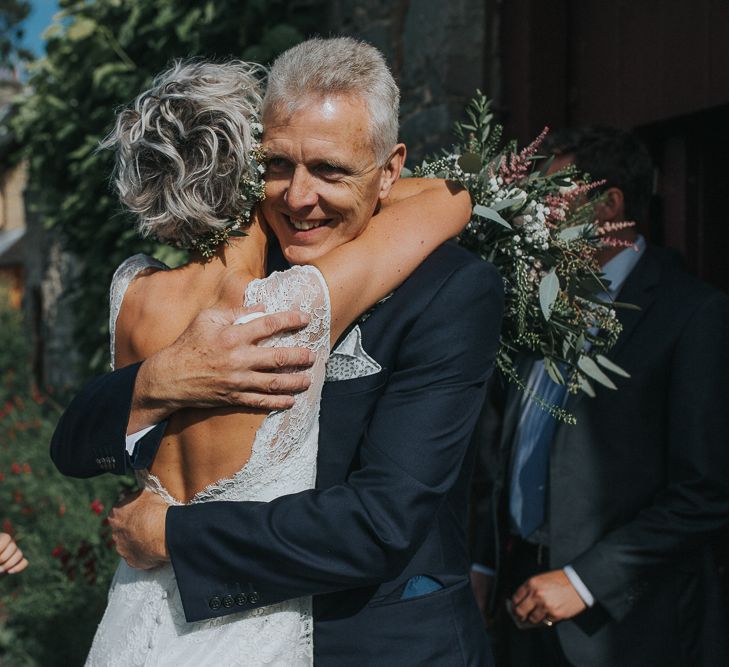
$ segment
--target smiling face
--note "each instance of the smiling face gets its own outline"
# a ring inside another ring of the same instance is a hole
[[[293,111],[271,109],[264,117],[263,147],[266,155],[266,198],[262,203],[264,216],[278,239],[286,259],[293,264],[306,264],[360,234],[369,222],[379,200],[386,197],[401,168],[405,147],[383,166],[376,163],[369,128],[369,114],[366,104],[360,98],[344,95],[322,98],[315,97]]]

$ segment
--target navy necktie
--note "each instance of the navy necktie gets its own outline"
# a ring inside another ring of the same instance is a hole
[[[514,439],[514,449],[510,487],[510,498],[509,509],[513,524],[522,538],[527,538],[545,522],[546,500],[549,466],[550,448],[557,425],[556,419],[534,401],[526,398]],[[550,404],[562,406],[566,393],[566,386],[557,384],[552,381],[544,369],[543,362],[538,360],[531,371],[538,377],[531,387],[535,394]]]

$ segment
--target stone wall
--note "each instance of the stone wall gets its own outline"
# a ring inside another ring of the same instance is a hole
[[[417,164],[427,154],[452,144],[452,122],[461,118],[464,104],[489,77],[486,48],[487,0],[390,0],[366,0],[355,2],[332,0],[330,7],[330,34],[346,34],[366,40],[383,51],[401,88],[401,137],[409,149],[409,165]]]

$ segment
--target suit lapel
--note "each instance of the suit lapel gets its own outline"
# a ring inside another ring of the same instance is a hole
[[[638,323],[646,314],[656,297],[655,288],[659,284],[661,276],[661,265],[648,247],[643,256],[629,276],[623,288],[617,297],[619,301],[637,306],[641,310],[625,309],[617,309],[618,318],[623,326],[623,330],[616,344],[609,354],[610,358],[617,359],[618,354],[630,337]]]

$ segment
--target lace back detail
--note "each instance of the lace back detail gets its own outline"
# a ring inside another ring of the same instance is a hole
[[[110,289],[110,316],[109,321],[111,368],[114,371],[115,359],[115,340],[116,324],[124,297],[129,286],[139,273],[149,268],[168,269],[165,264],[147,255],[138,254],[128,258],[118,267],[113,276]]]

